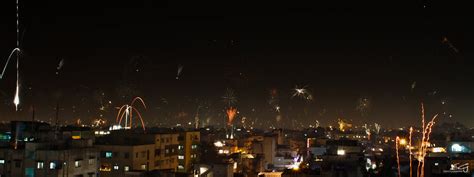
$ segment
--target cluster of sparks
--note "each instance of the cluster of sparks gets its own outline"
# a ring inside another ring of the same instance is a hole
[[[130,105],[126,104],[120,107],[116,118],[116,123],[121,124],[123,118],[125,117],[125,128],[131,128],[133,124],[133,112],[135,112],[141,122],[142,128],[145,132],[145,125],[140,112],[134,107],[134,103],[137,101],[139,101],[146,110],[146,106],[142,98],[138,97],[135,97],[132,101]]]
[[[299,88],[301,87],[296,86],[293,90],[292,98],[295,97],[299,97],[303,99],[308,101],[312,101],[313,100],[313,96],[312,95],[306,88],[306,86]]]
[[[95,127],[101,127],[106,124],[106,120],[100,119],[101,118],[97,119],[96,119],[92,121],[92,126]]]
[[[280,113],[280,110],[281,108],[279,104],[278,93],[277,89],[271,89],[270,92],[270,97],[268,102],[270,106],[274,109],[275,112]]]
[[[362,116],[367,116],[369,112],[371,105],[371,103],[369,99],[367,98],[359,98],[357,104],[356,110],[359,111]]]
[[[338,119],[338,127],[340,131],[344,132],[346,129],[347,128],[351,128],[352,126],[352,124],[348,123],[342,119]]]
[[[418,162],[417,169],[417,177],[424,177],[425,161],[425,156],[426,158],[428,148],[430,144],[430,136],[432,132],[432,128],[435,124],[435,121],[438,115],[434,115],[432,119],[427,123],[425,121],[425,112],[423,104],[421,105],[422,137],[422,138],[420,146],[418,149],[417,158]],[[412,164],[412,143],[413,129],[414,128],[410,127],[409,132],[409,138],[408,147],[409,153],[410,173],[410,177],[412,177],[413,172],[412,174],[413,169]],[[398,176],[401,177],[400,170],[399,151],[400,139],[397,135],[396,140],[396,151],[398,170]]]

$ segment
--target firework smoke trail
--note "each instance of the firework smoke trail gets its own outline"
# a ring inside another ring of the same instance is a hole
[[[183,71],[183,67],[184,66],[180,65],[178,67],[176,78],[178,81],[180,74],[181,76],[182,69]]]
[[[59,62],[57,67],[56,68],[56,75],[59,75],[59,73],[64,64],[64,59],[61,59],[60,62]]]
[[[237,112],[237,109],[232,107],[231,107],[226,111],[228,118],[228,125],[231,125],[233,120],[234,119]]]
[[[411,152],[412,144],[412,137],[413,129],[414,128],[410,127],[409,132],[409,164],[410,170],[409,174],[410,172],[410,177],[412,177],[412,150]]]
[[[400,139],[397,135],[396,140],[396,153],[397,163],[398,177],[401,177],[400,166],[399,150],[399,143]]]

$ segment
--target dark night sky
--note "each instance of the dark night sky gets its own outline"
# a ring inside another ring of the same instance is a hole
[[[235,90],[241,117],[273,121],[276,113],[271,111],[268,101],[270,89],[277,89],[284,119],[295,119],[311,123],[317,119],[324,123],[334,123],[338,116],[360,122],[364,121],[377,122],[390,127],[403,126],[418,123],[419,104],[424,101],[430,113],[441,113],[444,121],[460,121],[470,126],[474,125],[472,120],[474,100],[473,45],[472,19],[466,15],[467,7],[457,2],[425,1],[375,3],[371,2],[361,3],[282,3],[263,1],[257,4],[248,2],[224,3],[219,1],[186,3],[181,1],[136,1],[120,2],[108,0],[98,2],[90,0],[80,1],[20,1],[21,56],[21,111],[15,112],[12,102],[15,86],[15,68],[13,59],[7,69],[4,79],[0,80],[0,120],[30,119],[32,105],[36,106],[37,119],[48,120],[54,116],[56,103],[60,103],[62,119],[71,121],[80,118],[86,122],[101,115],[112,121],[116,112],[115,107],[126,103],[134,96],[142,96],[150,108],[143,112],[147,122],[159,122],[163,120],[178,120],[185,122],[193,118],[198,103],[208,106],[201,114],[220,123],[224,107],[221,98],[227,87]],[[2,0],[0,4],[0,52],[2,67],[9,53],[15,46],[15,0]],[[314,98],[313,102],[307,103],[297,98],[290,99],[294,85],[307,86]],[[368,98],[371,102],[371,107],[367,116],[361,116],[356,107],[358,98]],[[441,42],[444,36],[460,51],[455,53],[447,44]],[[61,58],[65,63],[59,75],[54,74]],[[178,65],[184,66],[180,80],[175,79]],[[416,88],[411,92],[411,84],[416,81]],[[183,111],[187,116],[177,116]],[[98,110],[104,104],[105,111]],[[443,99],[448,104],[442,105]]]

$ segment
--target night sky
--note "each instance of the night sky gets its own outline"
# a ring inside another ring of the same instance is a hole
[[[238,102],[234,105],[240,111],[237,122],[243,117],[260,123],[273,122],[279,113],[285,121],[297,120],[307,125],[318,120],[324,125],[335,124],[338,117],[359,122],[376,122],[388,127],[413,125],[419,122],[419,105],[424,102],[429,114],[440,113],[442,121],[453,122],[458,121],[473,127],[474,102],[473,27],[466,5],[436,1],[342,3],[327,4],[303,2],[279,3],[270,1],[229,3],[215,1],[186,3],[181,1],[134,1],[120,2],[108,0],[100,1],[20,1],[20,47],[22,51],[20,60],[21,108],[17,113],[12,102],[15,91],[16,73],[15,60],[10,61],[4,77],[0,82],[0,120],[31,120],[32,108],[36,110],[36,119],[47,121],[54,119],[56,106],[59,102],[61,121],[73,121],[79,118],[86,122],[101,117],[113,122],[117,112],[116,107],[129,103],[134,96],[143,97],[149,109],[141,109],[147,124],[176,122],[183,123],[193,120],[199,105],[199,115],[215,124],[225,122],[224,113],[226,105],[222,99],[227,88],[234,90]],[[0,55],[2,69],[11,50],[16,47],[15,0],[1,0],[0,5]],[[296,86],[304,87],[312,94],[313,100],[309,101],[292,96]],[[268,102],[273,90],[282,112],[277,113]],[[358,110],[359,100],[368,100],[370,104],[364,111]],[[183,68],[178,80],[176,76],[179,66]],[[56,69],[62,59],[64,64],[60,70]]]

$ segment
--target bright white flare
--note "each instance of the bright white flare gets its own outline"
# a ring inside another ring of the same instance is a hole
[[[19,93],[19,86],[17,83],[15,96],[13,102],[15,105],[15,109],[18,110],[18,105],[20,104]]]

